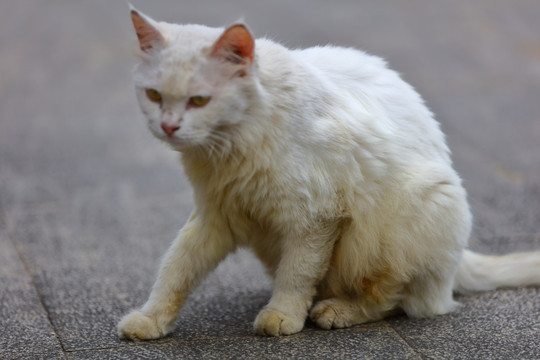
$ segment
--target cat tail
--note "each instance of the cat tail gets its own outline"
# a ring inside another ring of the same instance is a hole
[[[515,253],[501,256],[494,256],[484,255],[465,250],[459,267],[454,280],[454,291],[461,293],[465,293],[473,291],[486,291],[504,287],[536,286],[540,286],[540,251],[532,252]]]

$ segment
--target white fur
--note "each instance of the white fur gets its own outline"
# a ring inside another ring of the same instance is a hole
[[[213,44],[224,30],[199,26],[156,23],[167,42],[161,51],[143,55],[135,71],[135,84],[140,104],[154,134],[182,153],[182,162],[193,187],[196,206],[191,217],[165,256],[150,298],[142,308],[126,316],[118,325],[121,336],[133,339],[160,338],[172,329],[183,301],[204,277],[229,253],[241,245],[253,248],[276,281],[273,296],[254,322],[256,331],[264,335],[285,335],[301,331],[310,310],[312,319],[322,328],[343,327],[381,318],[400,308],[411,316],[429,316],[446,313],[456,307],[452,297],[453,283],[471,228],[471,217],[461,180],[453,169],[443,134],[419,95],[380,59],[356,50],[329,46],[292,51],[266,39],[256,40],[254,62],[245,66],[246,76],[233,76],[240,65],[218,61],[210,55]],[[490,272],[467,283],[468,267],[483,261],[471,261],[472,253],[467,252],[463,267],[459,268],[458,288],[481,289],[507,285],[539,284],[538,254],[534,255],[529,265],[515,265],[530,273],[526,280],[489,281]],[[186,107],[188,97],[202,94],[212,96],[211,101],[203,108],[190,109]],[[177,121],[180,129],[168,138],[160,128],[162,121]],[[148,87],[163,93],[162,107],[148,100],[144,91]]]

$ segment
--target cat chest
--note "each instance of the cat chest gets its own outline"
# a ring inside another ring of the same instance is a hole
[[[320,195],[312,193],[304,186],[291,186],[271,184],[260,181],[246,182],[231,182],[208,198],[220,209],[220,213],[226,218],[232,229],[239,236],[251,232],[253,228],[264,232],[281,233],[287,229],[308,227],[315,222],[320,222],[322,218],[332,222],[337,218],[343,217],[343,206],[340,202],[341,197],[336,193]]]
[[[292,206],[290,196],[275,188],[255,181],[238,181],[230,183],[212,196],[210,200],[221,209],[221,213],[228,218],[230,223],[244,222],[251,222],[266,227],[270,226],[279,221],[283,214],[289,213]]]
[[[320,182],[320,177],[315,179],[294,168],[281,167],[277,169],[270,167],[255,166],[255,163],[239,162],[232,172],[232,166],[192,179],[197,194],[205,196],[197,197],[205,202],[205,206],[217,211],[221,216],[225,217],[232,230],[239,229],[243,232],[247,232],[251,228],[265,229],[271,232],[279,232],[299,226],[304,227],[321,219],[333,219],[343,216],[344,206],[341,193],[331,181]]]

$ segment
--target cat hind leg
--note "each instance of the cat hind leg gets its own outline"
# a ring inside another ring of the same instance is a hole
[[[405,289],[403,298],[401,302],[400,306],[408,316],[417,318],[430,317],[445,314],[454,310],[459,305],[453,298],[453,272],[451,272],[443,277],[439,277],[419,278],[412,281]]]

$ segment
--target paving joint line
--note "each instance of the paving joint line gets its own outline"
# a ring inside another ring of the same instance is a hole
[[[398,337],[400,339],[417,355],[419,359],[424,359],[428,358],[426,355],[420,352],[414,347],[399,333],[395,327],[391,325],[388,321],[384,321],[387,325]]]
[[[53,321],[49,311],[39,290],[36,283],[35,278],[27,261],[16,241],[13,233],[9,225],[6,214],[2,205],[0,203],[0,223],[4,229],[6,236],[9,240],[16,251],[17,255],[23,266],[37,295],[39,301],[42,307],[46,314],[48,320],[52,328],[63,355],[66,360],[68,359],[66,350],[61,340],[57,329]]]

